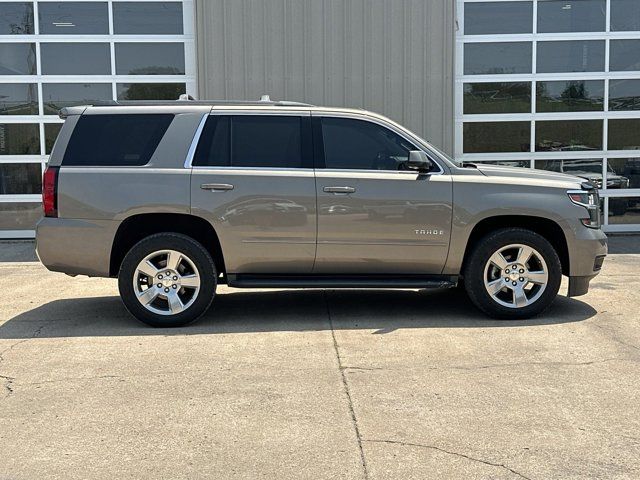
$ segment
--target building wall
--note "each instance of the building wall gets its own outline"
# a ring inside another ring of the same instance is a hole
[[[453,153],[454,120],[453,76],[455,4],[453,0],[196,0],[199,97],[203,99],[257,99],[263,94],[269,94],[272,99],[284,99],[322,105],[364,108],[384,114],[405,125],[446,151]]]

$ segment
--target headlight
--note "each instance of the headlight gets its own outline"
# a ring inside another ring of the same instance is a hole
[[[594,189],[590,190],[583,190],[567,191],[568,195],[571,201],[575,204],[585,208],[587,210],[588,216],[579,220],[587,227],[596,229],[601,227],[600,214],[600,201],[598,191]]]

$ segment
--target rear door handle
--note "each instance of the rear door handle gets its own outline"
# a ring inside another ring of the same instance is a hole
[[[342,194],[347,194],[354,193],[356,192],[356,188],[349,186],[328,186],[323,188],[323,191],[327,193]]]
[[[217,191],[229,191],[234,189],[234,185],[230,184],[201,184],[200,188],[204,190]]]

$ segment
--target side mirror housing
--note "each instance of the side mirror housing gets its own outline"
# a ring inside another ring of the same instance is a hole
[[[409,169],[415,170],[422,173],[426,173],[432,171],[434,166],[432,161],[425,152],[416,150],[409,152],[409,158],[406,165]]]

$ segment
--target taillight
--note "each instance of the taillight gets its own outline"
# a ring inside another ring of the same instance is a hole
[[[44,214],[45,217],[58,217],[57,202],[57,188],[59,167],[48,166],[45,171],[43,178],[42,195]]]

